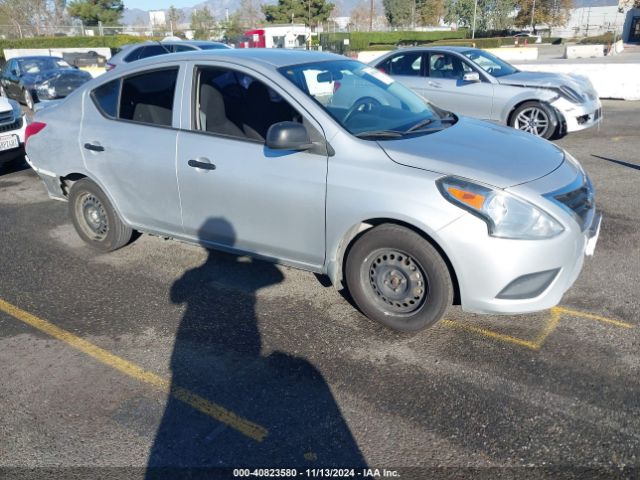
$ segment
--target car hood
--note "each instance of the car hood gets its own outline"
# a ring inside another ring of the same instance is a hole
[[[512,74],[497,78],[498,82],[501,84],[526,87],[541,88],[557,88],[562,86],[566,86],[571,88],[578,93],[586,94],[590,97],[596,96],[593,86],[587,77],[574,74],[569,74],[545,72],[520,71]]]
[[[6,97],[0,97],[0,113],[5,113],[13,110],[13,107],[9,101]]]
[[[546,175],[559,167],[564,159],[563,151],[548,141],[517,130],[482,121],[464,117],[460,117],[457,123],[439,132],[404,139],[380,141],[378,143],[392,160],[402,165],[473,180],[500,188],[505,188],[535,180]]]

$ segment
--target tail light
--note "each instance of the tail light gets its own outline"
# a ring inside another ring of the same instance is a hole
[[[25,138],[24,142],[26,147],[26,145],[28,140],[31,136],[35,135],[45,128],[47,124],[40,122],[35,121],[27,125],[25,132]]]
[[[334,94],[338,91],[341,86],[341,82],[337,81],[335,81],[333,87],[333,92]]]

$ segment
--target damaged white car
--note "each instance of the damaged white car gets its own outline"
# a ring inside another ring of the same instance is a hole
[[[484,50],[462,47],[441,46],[429,48],[423,47],[395,50],[373,61],[372,65],[390,75],[441,108],[461,114],[504,124],[547,139],[558,138],[568,133],[585,129],[598,124],[602,119],[602,106],[593,86],[587,78],[575,75],[541,72],[524,72]]]

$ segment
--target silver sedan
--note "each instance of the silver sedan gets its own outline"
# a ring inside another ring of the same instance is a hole
[[[509,313],[537,311],[555,306],[580,273],[585,255],[593,253],[600,223],[589,178],[576,160],[553,144],[515,130],[441,111],[389,76],[362,63],[332,54],[299,51],[246,49],[187,53],[152,58],[119,68],[92,81],[59,104],[40,111],[27,129],[27,158],[53,198],[68,202],[70,217],[80,237],[97,250],[110,251],[127,245],[135,230],[256,257],[328,275],[336,287],[346,286],[360,309],[371,318],[400,331],[416,331],[435,323],[455,300],[467,311]],[[336,95],[356,99],[352,103],[332,102]],[[358,94],[389,100],[376,103]]]
[[[372,65],[390,75],[438,106],[457,113],[504,124],[548,139],[597,125],[602,119],[601,103],[591,83],[587,78],[576,75],[540,72],[524,72],[486,51],[464,47],[444,47],[412,48],[393,51],[373,61]]]

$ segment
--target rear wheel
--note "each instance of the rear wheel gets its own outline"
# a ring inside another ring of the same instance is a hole
[[[356,304],[366,316],[381,323],[390,328],[404,332],[416,332],[436,323],[444,314],[453,299],[452,283],[447,266],[438,251],[427,241],[412,230],[393,224],[384,224],[370,230],[357,240],[349,252],[346,262],[346,281],[348,289]]]
[[[528,133],[548,139],[552,138],[557,128],[558,121],[553,109],[547,105],[540,102],[533,101],[526,102],[521,105],[512,113],[510,121],[510,126]]]
[[[82,179],[73,184],[69,193],[69,212],[75,228],[81,238],[95,249],[105,252],[116,250],[127,244],[132,236],[132,229],[121,220],[105,194],[95,183],[87,179]]]

